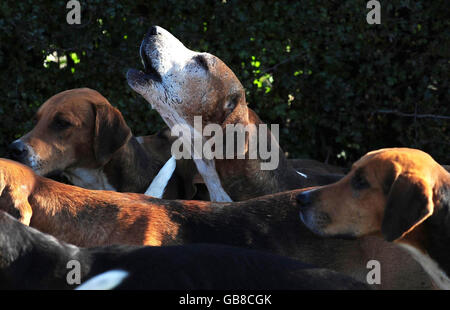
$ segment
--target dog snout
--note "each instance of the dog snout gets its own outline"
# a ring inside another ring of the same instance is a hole
[[[158,30],[158,26],[151,26],[148,31],[148,35],[157,35],[159,34]]]
[[[148,30],[145,36],[144,41],[152,39],[152,37],[163,34],[162,33],[161,28],[158,26],[151,26]]]
[[[18,161],[23,161],[28,155],[28,150],[25,144],[20,140],[16,140],[9,145],[9,151],[11,159]]]

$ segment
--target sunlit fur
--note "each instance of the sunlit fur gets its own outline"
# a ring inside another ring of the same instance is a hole
[[[294,257],[308,263],[339,271],[364,281],[367,273],[366,262],[372,259],[378,259],[383,265],[382,275],[384,280],[381,287],[386,288],[428,288],[429,284],[416,263],[400,250],[379,239],[363,239],[359,241],[351,241],[319,238],[310,232],[298,219],[298,206],[295,198],[303,189],[265,196],[241,202],[225,203],[179,200],[167,200],[152,198],[140,194],[122,193],[107,191],[89,190],[60,183],[36,175],[30,168],[16,162],[1,159],[0,164],[0,209],[6,211],[24,223],[54,236],[60,240],[80,246],[88,247],[113,244],[156,245],[187,244],[200,242],[226,244],[263,250],[286,256]]]

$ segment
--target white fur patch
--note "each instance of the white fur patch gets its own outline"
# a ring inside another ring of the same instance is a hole
[[[210,195],[211,201],[220,202],[232,202],[232,200],[221,185],[221,181],[216,169],[214,160],[209,160],[205,158],[202,158],[201,154],[197,154],[193,156],[196,166],[204,181]],[[204,139],[201,134],[201,133],[187,123],[183,118],[179,116],[178,112],[170,107],[166,107],[163,111],[170,110],[164,113],[159,112],[171,129],[176,124],[183,125],[190,130],[191,134],[195,139],[190,139],[185,134],[180,138],[185,139],[189,139],[186,144],[192,144],[192,141],[196,139]],[[194,152],[197,152],[196,148],[194,146]]]
[[[89,189],[98,190],[103,190],[118,191],[111,185],[110,185],[105,175],[102,170],[98,169],[75,168],[63,172],[63,175],[68,178],[71,183],[76,186]]]
[[[216,170],[214,160],[200,159],[194,159],[194,163],[195,163],[199,172],[202,176],[207,187],[209,192],[211,201],[222,202],[231,202],[232,200],[223,188],[219,177]],[[166,123],[171,129],[175,124],[183,125],[189,128],[194,136],[197,137],[201,134],[196,132],[194,128],[187,123],[185,119],[181,117],[172,105],[162,105],[158,104],[155,108],[156,108],[160,115]],[[148,97],[144,96],[149,102],[155,102]],[[183,136],[184,139],[188,137]],[[189,143],[193,143],[190,140]]]
[[[90,279],[79,286],[74,290],[109,290],[113,289],[119,285],[129,276],[128,272],[121,270],[111,270],[100,274]]]
[[[223,188],[215,166],[215,162],[212,160],[203,160],[195,159],[194,161],[196,165],[198,170],[202,176],[208,189],[210,196],[211,201],[220,202],[232,202],[232,200]]]
[[[419,262],[424,269],[432,279],[435,284],[441,289],[450,290],[450,279],[447,275],[439,266],[436,261],[435,261],[427,254],[422,252],[416,248],[407,244],[399,243],[400,246],[404,248],[412,255],[415,260]]]
[[[146,190],[145,195],[150,196],[157,198],[162,198],[166,187],[175,170],[176,166],[176,161],[175,157],[171,156],[171,157],[160,170],[157,175],[153,180],[148,189]]]

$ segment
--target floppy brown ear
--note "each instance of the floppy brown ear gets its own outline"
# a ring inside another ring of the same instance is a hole
[[[121,113],[115,108],[107,104],[94,104],[95,116],[94,150],[94,153],[97,160],[102,165],[109,161],[113,154],[120,148],[130,140],[132,134],[130,129],[127,125]]]
[[[430,216],[433,212],[434,206],[432,196],[432,190],[430,185],[423,179],[417,176],[409,174],[400,174],[394,182],[389,193],[382,224],[382,233],[387,241],[393,241],[405,235]]]

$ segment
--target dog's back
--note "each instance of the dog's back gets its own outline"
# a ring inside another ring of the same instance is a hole
[[[108,270],[116,269],[123,270],[128,274],[117,289],[177,290],[204,289],[363,289],[368,287],[350,278],[328,270],[315,268],[291,259],[262,252],[227,246],[202,244],[181,246],[157,247],[115,246],[92,248],[80,248],[60,242],[53,237],[23,225],[4,212],[0,212],[0,289],[70,289],[76,287],[68,282],[68,272],[74,272],[79,265],[81,283]]]

